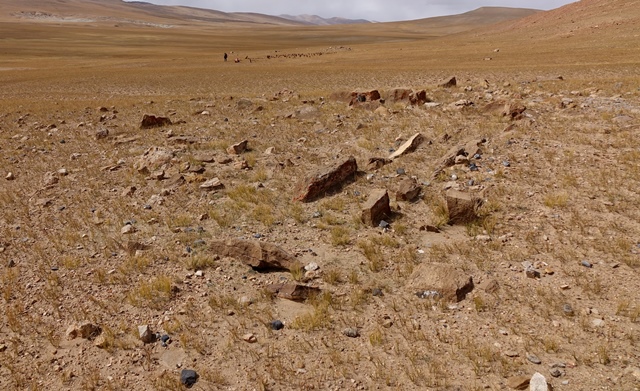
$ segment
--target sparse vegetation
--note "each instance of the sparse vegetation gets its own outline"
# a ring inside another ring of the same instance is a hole
[[[112,4],[89,8],[78,0],[36,5],[41,14],[30,13],[25,1],[7,0],[0,9],[0,85],[0,389],[183,390],[177,366],[198,370],[198,389],[448,389],[481,390],[505,386],[507,378],[564,362],[563,376],[549,381],[567,390],[634,389],[640,324],[640,237],[638,112],[640,108],[637,6],[632,2],[582,0],[559,12],[453,35],[460,28],[481,27],[466,19],[453,28],[420,21],[315,27],[269,25],[253,20],[251,29],[228,22],[209,23],[204,16],[151,17],[153,10],[107,15]],[[357,159],[358,174],[309,203],[294,200],[302,180],[349,157]],[[474,289],[461,301],[439,298],[417,273],[439,263],[473,277]],[[452,225],[443,193],[449,189],[477,192],[483,201],[473,222]],[[277,250],[245,252],[239,247],[218,251],[214,242],[239,239],[277,245],[297,262],[265,271],[254,264],[277,255]],[[362,209],[372,188],[389,190],[391,211],[388,228],[363,224]],[[371,157],[385,157],[418,131],[426,140],[414,150],[374,169],[367,164]],[[389,92],[400,86],[422,91],[438,106],[394,101]],[[335,94],[377,90],[386,101],[352,104],[335,99]],[[448,151],[483,137],[487,141],[455,164],[441,164]],[[395,199],[399,184],[409,177],[421,186],[419,201]],[[99,325],[102,333],[85,338],[65,334],[83,322]],[[169,342],[141,343],[137,326],[146,324]],[[144,114],[168,117],[172,125],[139,129]],[[80,7],[71,14],[99,13],[89,21],[58,20],[67,7]],[[286,295],[291,283],[320,289],[307,298]],[[528,107],[520,119],[501,114],[508,103]],[[249,149],[238,154],[226,148],[245,139]],[[544,362],[539,367],[525,359],[524,352],[535,352]],[[221,54],[232,49],[242,62],[222,61]],[[526,260],[541,274],[528,278],[522,268]],[[457,86],[439,87],[445,77],[456,75]],[[200,187],[213,177],[221,181],[214,189]],[[345,335],[344,329],[358,329],[359,336]],[[142,159],[157,151],[158,162]]]

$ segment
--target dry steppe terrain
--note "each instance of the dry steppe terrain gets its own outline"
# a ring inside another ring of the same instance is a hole
[[[191,390],[494,390],[528,389],[528,380],[538,371],[555,390],[640,390],[640,102],[640,1],[584,0],[562,8],[488,26],[478,22],[432,29],[428,21],[302,28],[264,17],[247,21],[213,21],[208,11],[163,8],[165,15],[112,1],[31,2],[1,1],[0,28],[0,388],[4,390],[182,390],[181,370],[195,370],[199,376]],[[337,186],[309,200],[297,200],[310,175],[346,162],[353,156],[358,167]],[[380,188],[390,196],[383,226],[363,223],[363,210]],[[478,201],[461,222],[446,195]],[[415,135],[421,142],[401,156],[387,159]],[[144,115],[160,117],[159,126],[141,127]],[[402,200],[407,184],[420,192],[410,200]],[[281,262],[265,270],[256,261]],[[153,334],[141,335],[139,326],[149,326]],[[454,75],[457,84],[443,86]]]

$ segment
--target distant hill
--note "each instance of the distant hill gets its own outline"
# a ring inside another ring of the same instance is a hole
[[[523,33],[542,39],[547,38],[596,35],[594,36],[604,36],[610,34],[618,38],[625,36],[637,42],[640,30],[640,0],[581,0],[550,11],[543,12],[501,25],[496,27],[495,32],[504,33],[512,32]]]
[[[323,18],[319,16],[315,15],[288,15],[278,15],[281,17],[290,20],[299,22],[308,25],[331,25],[354,24],[358,24],[371,23],[370,21],[363,19],[349,19],[337,17],[327,18]]]
[[[475,10],[456,15],[427,18],[403,22],[393,22],[396,23],[401,23],[406,27],[423,29],[435,35],[444,35],[457,33],[477,28],[502,22],[516,20],[542,12],[540,10],[520,8],[498,7],[482,7]]]

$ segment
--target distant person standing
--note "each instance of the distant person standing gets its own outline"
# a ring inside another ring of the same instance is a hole
[[[227,53],[224,53],[224,61],[226,62],[228,57]]]

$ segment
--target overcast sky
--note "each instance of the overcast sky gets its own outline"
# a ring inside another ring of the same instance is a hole
[[[229,0],[145,0],[151,3],[163,5],[185,5],[228,12],[254,12],[272,15],[291,14],[289,15],[312,14],[327,18],[336,16],[353,19],[365,19],[373,21],[392,21],[418,19],[436,16],[459,14],[485,6],[496,6],[539,9],[546,10],[555,8],[574,2],[569,0],[230,0]]]

